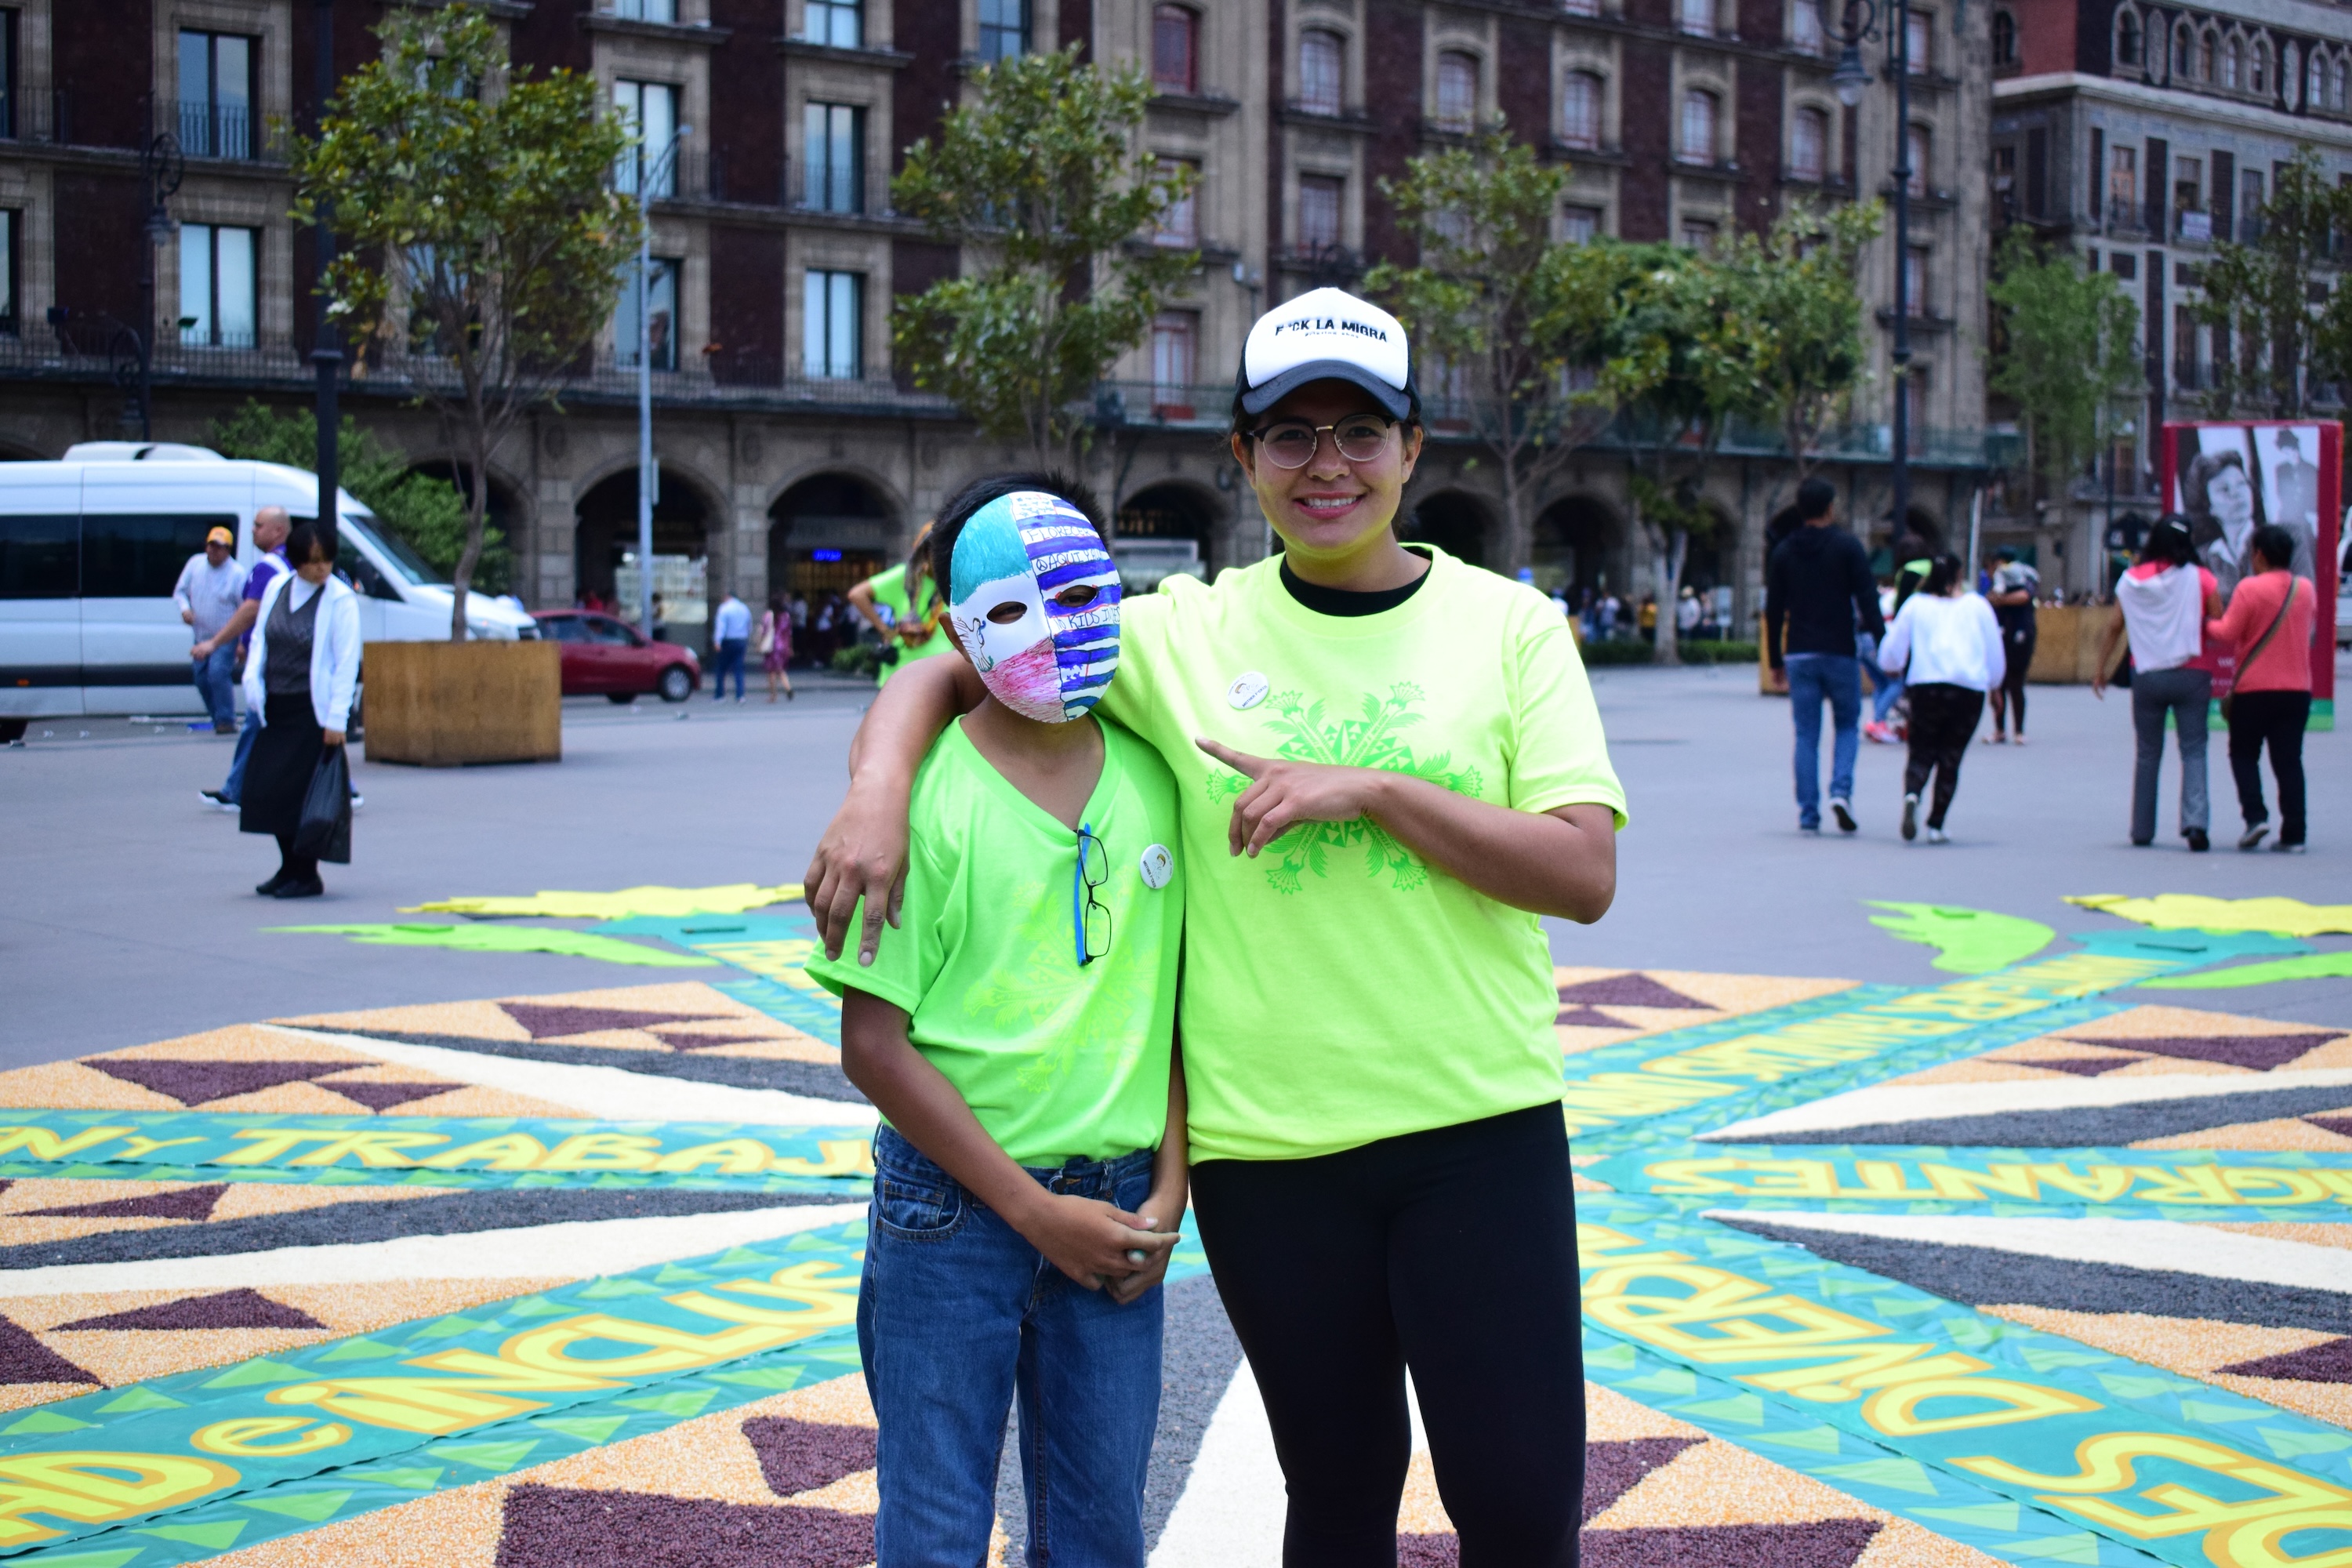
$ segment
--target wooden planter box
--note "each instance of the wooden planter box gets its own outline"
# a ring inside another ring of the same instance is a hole
[[[551,641],[392,641],[369,643],[364,649],[364,754],[368,761],[440,766],[488,763],[560,761],[562,752],[560,648]]]
[[[2095,675],[2100,639],[2115,613],[2112,605],[2036,606],[2036,647],[2028,674],[2029,681],[2046,684],[2088,684]],[[2120,664],[2123,650],[2119,644],[2116,657]]]

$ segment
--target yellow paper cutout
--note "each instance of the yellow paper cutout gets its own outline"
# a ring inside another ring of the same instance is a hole
[[[2326,934],[2352,934],[2352,904],[2314,905],[2292,898],[2266,897],[2233,900],[2198,895],[2167,893],[2146,899],[2113,894],[2070,896],[2064,901],[2158,929],[2191,929],[2216,931],[2261,931],[2298,938]]]
[[[529,897],[465,896],[433,901],[400,911],[472,915],[615,920],[642,916],[676,918],[705,914],[736,914],[803,898],[802,884],[770,886],[740,883],[696,889],[644,885],[612,892],[543,890]]]

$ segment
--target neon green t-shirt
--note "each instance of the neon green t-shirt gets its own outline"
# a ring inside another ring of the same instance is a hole
[[[807,973],[835,994],[850,985],[908,1011],[911,1043],[954,1085],[989,1134],[1017,1163],[1036,1167],[1158,1147],[1165,1128],[1183,909],[1183,885],[1174,781],[1153,750],[1114,724],[1105,723],[1103,772],[1081,819],[1102,842],[1109,875],[1092,895],[1110,911],[1108,952],[1082,967],[1077,963],[1078,837],[1020,793],[973,746],[958,721],[940,733],[919,773],[910,803],[910,852],[899,928],[885,927],[873,965],[859,967],[854,942],[838,960],[813,959]]]
[[[924,580],[926,603],[919,612],[912,606],[907,584],[908,566],[902,563],[867,580],[877,604],[889,606],[897,622],[901,625],[928,612],[939,598],[928,577]],[[894,644],[900,649],[897,662],[882,664],[877,674],[877,687],[887,682],[895,671],[916,660],[954,651],[954,646],[943,616],[930,637],[912,646],[902,641]]]
[[[1493,804],[1535,813],[1584,802],[1624,809],[1589,684],[1567,624],[1540,593],[1432,550],[1431,574],[1402,606],[1359,618],[1317,615],[1280,584],[1276,559],[1223,574],[1213,586],[1181,576],[1123,605],[1121,666],[1100,707],[1158,748],[1178,781],[1188,882],[1182,1005],[1192,1158],[1288,1159],[1329,1153],[1386,1137],[1497,1115],[1558,1098],[1561,1085],[1552,962],[1540,921],[1430,868],[1369,821],[1296,826],[1254,860],[1227,854],[1227,820],[1247,781],[1197,749],[1196,735],[1257,755],[1403,771]]]

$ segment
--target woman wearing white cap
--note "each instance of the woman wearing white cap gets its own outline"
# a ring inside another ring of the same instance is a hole
[[[1404,1374],[1411,1366],[1442,1495],[1468,1562],[1572,1564],[1580,1510],[1583,1426],[1574,1225],[1545,914],[1590,923],[1612,903],[1623,798],[1570,629],[1539,593],[1426,547],[1401,545],[1392,526],[1423,439],[1404,331],[1386,311],[1327,288],[1270,310],[1251,331],[1236,392],[1231,447],[1285,551],[1206,584],[1183,577],[1124,605],[1121,668],[1101,707],[1162,752],[1180,782],[1188,892],[1180,1026],[1189,1082],[1194,1206],[1221,1295],[1262,1390],[1288,1488],[1287,1563],[1394,1563],[1396,1511],[1411,1450]],[[864,906],[860,956],[869,958],[905,860],[908,788],[933,735],[983,694],[963,660],[934,660],[904,671],[874,705],[852,752],[853,787],[808,872],[809,900],[835,952]],[[1118,874],[1137,874],[1136,847],[1112,847]]]

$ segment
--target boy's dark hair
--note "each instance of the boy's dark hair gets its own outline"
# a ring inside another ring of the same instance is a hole
[[[317,558],[331,564],[336,561],[339,550],[339,529],[321,529],[315,519],[299,519],[293,522],[283,546],[288,563],[299,567]]]
[[[985,477],[970,482],[944,505],[930,531],[928,544],[932,578],[942,599],[948,598],[953,552],[963,528],[979,510],[993,500],[1019,491],[1036,490],[1057,496],[1075,507],[1108,545],[1108,538],[1098,506],[1089,489],[1055,470],[1013,472]]]
[[[2252,546],[2273,569],[2291,569],[2295,549],[2294,535],[2281,524],[2270,523],[2255,529],[2252,538]]]
[[[1833,485],[1828,480],[1816,477],[1808,479],[1800,485],[1796,493],[1795,507],[1800,521],[1809,522],[1826,514],[1834,504],[1836,494]]]
[[[1962,580],[1963,567],[1958,556],[1948,552],[1935,555],[1922,592],[1928,596],[1943,596],[1948,595],[1955,584]]]
[[[2177,514],[2168,514],[2151,527],[2143,542],[2141,556],[2142,562],[2158,562],[2174,566],[2192,564],[2197,559],[2190,528],[2186,519]]]

